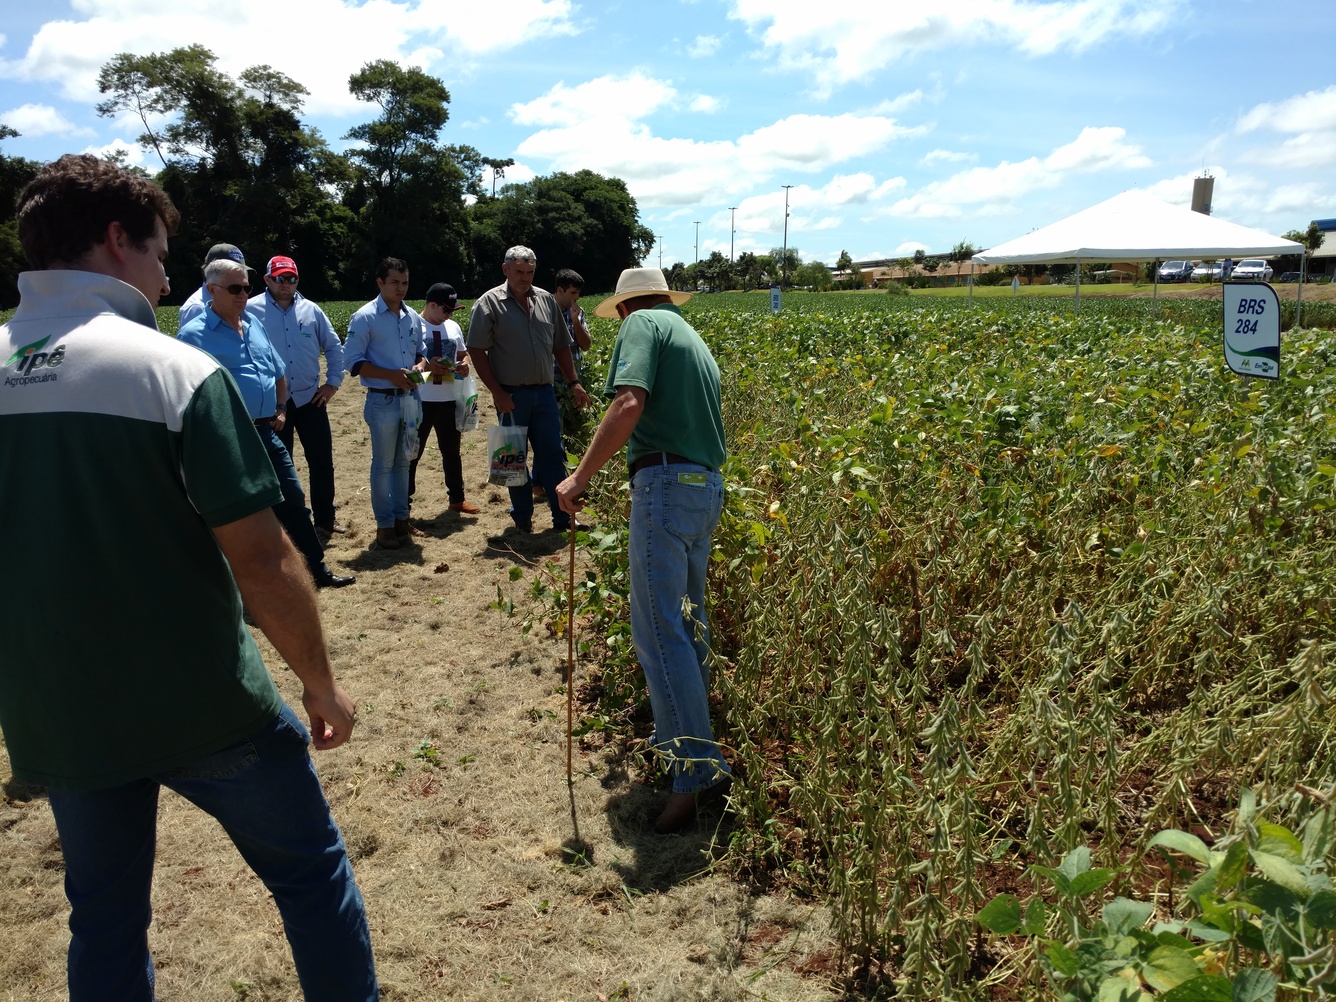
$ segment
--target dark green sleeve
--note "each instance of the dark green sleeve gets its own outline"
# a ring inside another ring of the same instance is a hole
[[[209,527],[225,525],[282,502],[282,494],[271,462],[230,374],[221,367],[201,383],[184,412],[182,432],[182,473],[191,502]]]

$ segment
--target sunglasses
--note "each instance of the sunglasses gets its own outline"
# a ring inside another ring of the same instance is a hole
[[[221,289],[230,295],[237,295],[243,293],[249,293],[252,287],[248,284],[230,284],[225,286],[219,285],[211,286],[214,288]]]
[[[278,284],[296,284],[298,281],[298,275],[285,274],[276,276],[272,275],[266,277],[270,280]]]

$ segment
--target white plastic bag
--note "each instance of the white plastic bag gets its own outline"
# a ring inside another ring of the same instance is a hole
[[[405,456],[416,456],[419,444],[419,433],[422,417],[422,410],[420,401],[415,391],[399,396],[401,415],[401,430],[403,437],[403,445]]]
[[[477,402],[478,390],[476,378],[470,374],[463,377],[457,377],[454,381],[455,397],[455,421],[457,430],[461,432],[478,429],[479,419]]]
[[[492,426],[488,428],[488,438],[490,462],[489,483],[506,487],[522,487],[528,483],[527,456],[527,426],[518,426],[512,423]],[[502,415],[503,422],[510,415]]]

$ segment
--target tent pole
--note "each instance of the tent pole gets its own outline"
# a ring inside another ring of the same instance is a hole
[[[1081,280],[1081,262],[1079,256],[1076,260],[1076,276],[1075,299],[1075,305],[1074,312],[1079,313]]]
[[[969,298],[972,303],[973,299],[974,283],[974,264],[971,259],[971,264]]]
[[[1158,316],[1158,286],[1159,260],[1153,262],[1154,272],[1153,303],[1153,318]]]
[[[1307,248],[1305,247],[1301,252],[1301,265],[1299,286],[1297,291],[1295,328],[1300,327],[1302,300],[1302,292],[1306,274],[1306,268]]]

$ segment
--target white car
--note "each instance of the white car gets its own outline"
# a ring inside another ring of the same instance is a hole
[[[1202,262],[1195,267],[1191,274],[1192,280],[1200,282],[1213,282],[1221,280],[1223,268],[1221,262]]]
[[[1267,282],[1271,280],[1273,273],[1272,267],[1263,259],[1246,259],[1239,262],[1232,271],[1231,279],[1237,281],[1246,281]]]

